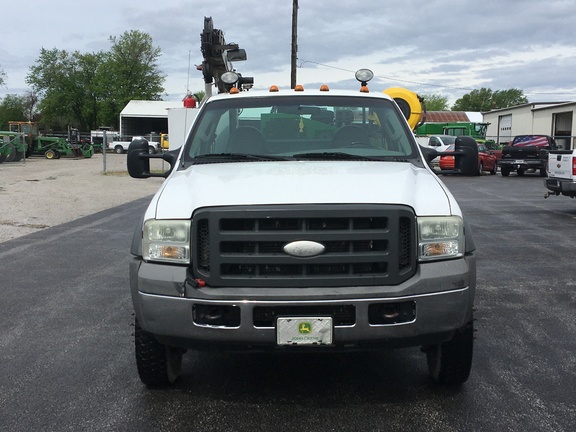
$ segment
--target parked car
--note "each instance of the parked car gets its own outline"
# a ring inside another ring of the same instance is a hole
[[[489,150],[484,144],[478,144],[478,158],[479,162],[477,175],[481,175],[482,171],[486,171],[493,175],[497,174],[497,158],[493,151]],[[441,171],[451,171],[455,169],[455,157],[449,153],[454,152],[454,145],[450,145],[440,158],[439,167]]]
[[[502,157],[503,150],[502,152],[503,145],[502,144],[498,144],[491,140],[477,140],[477,142],[485,145],[488,150],[493,152],[494,156],[496,156],[497,160],[500,160]]]
[[[446,135],[431,135],[428,140],[428,146],[436,150],[437,152],[442,153],[447,150],[450,146],[455,144],[456,136]],[[440,160],[439,156],[432,160],[432,167],[438,167]]]
[[[433,148],[439,152],[443,152],[447,150],[449,146],[454,145],[456,140],[457,136],[447,135],[433,135],[429,137],[428,146]]]

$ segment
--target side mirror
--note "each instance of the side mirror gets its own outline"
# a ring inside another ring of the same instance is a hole
[[[476,140],[468,136],[462,136],[455,139],[455,169],[460,171],[464,175],[469,176],[473,176],[477,174],[479,165],[478,146]]]
[[[148,154],[148,142],[143,138],[136,138],[130,144],[127,153],[127,166],[129,175],[134,178],[146,178],[150,177],[150,165],[149,158],[142,157],[146,154]]]
[[[149,154],[149,145],[147,140],[143,138],[133,139],[128,148],[127,157],[127,166],[129,175],[134,178],[164,177],[165,179],[171,173],[176,163],[179,151],[177,150],[166,152],[162,154]],[[169,163],[170,169],[163,173],[150,173],[150,159],[162,159]]]

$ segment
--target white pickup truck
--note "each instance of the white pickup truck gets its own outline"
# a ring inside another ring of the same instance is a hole
[[[127,152],[130,144],[133,141],[113,141],[109,146],[114,152],[118,154],[122,154]],[[148,145],[148,150],[150,154],[155,154],[161,151],[161,147],[159,142],[152,141],[148,141],[149,147]],[[146,139],[140,136],[135,136],[132,140],[139,139]]]
[[[135,355],[140,379],[148,386],[170,385],[177,378],[186,349],[271,350],[286,353],[322,352],[419,346],[426,354],[430,374],[438,384],[459,385],[468,380],[473,356],[473,308],[476,284],[476,254],[471,232],[456,200],[427,164],[438,152],[417,145],[405,115],[391,97],[379,91],[368,91],[367,84],[373,73],[363,69],[355,76],[361,83],[361,91],[305,90],[297,86],[294,90],[240,91],[235,86],[225,93],[210,97],[201,107],[181,148],[158,155],[149,154],[146,140],[134,140],[127,152],[128,173],[134,178],[166,177],[134,231],[129,269],[130,285],[135,313]],[[469,149],[462,152],[462,166],[477,171],[477,144],[471,137],[460,137],[455,144]],[[150,172],[150,159],[161,158],[172,166],[166,173]]]
[[[572,198],[576,197],[576,150],[556,150],[549,152],[548,158],[547,171],[548,177],[544,182],[545,186],[550,191],[545,194],[545,198],[551,195],[561,195],[568,196]]]

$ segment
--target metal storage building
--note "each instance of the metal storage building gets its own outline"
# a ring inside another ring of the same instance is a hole
[[[120,113],[119,128],[119,132],[122,140],[130,141],[133,136],[147,136],[153,134],[168,133],[168,109],[175,108],[179,108],[183,106],[182,101],[161,101],[131,100]]]
[[[558,144],[566,149],[576,148],[576,128],[574,122],[576,110],[576,102],[542,102],[540,103],[530,103],[483,113],[484,121],[490,123],[487,132],[487,138],[492,139],[501,144],[509,142],[514,135],[531,134],[543,134],[553,136]]]

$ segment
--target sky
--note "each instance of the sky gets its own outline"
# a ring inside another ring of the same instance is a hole
[[[576,2],[572,0],[383,0],[346,1],[340,0],[298,0],[297,29],[297,82],[307,88],[316,88],[327,83],[331,88],[358,89],[353,73],[360,68],[370,68],[376,76],[369,85],[372,91],[382,91],[390,87],[403,87],[421,94],[447,96],[450,105],[470,91],[484,87],[493,90],[521,89],[530,102],[576,101]],[[293,0],[243,0],[236,2],[196,0],[49,0],[28,0],[23,7],[10,0],[0,0],[3,22],[0,40],[0,67],[6,74],[6,85],[0,88],[0,99],[7,94],[23,95],[30,88],[26,83],[26,75],[39,57],[41,48],[91,53],[110,50],[109,36],[119,37],[126,31],[137,30],[150,34],[155,46],[162,50],[158,68],[165,77],[163,100],[181,100],[188,90],[195,92],[205,90],[202,75],[193,65],[201,64],[200,38],[204,25],[204,17],[212,17],[214,28],[222,30],[227,43],[236,43],[247,52],[247,60],[233,64],[244,77],[254,77],[254,89],[266,89],[273,84],[290,89]]]

